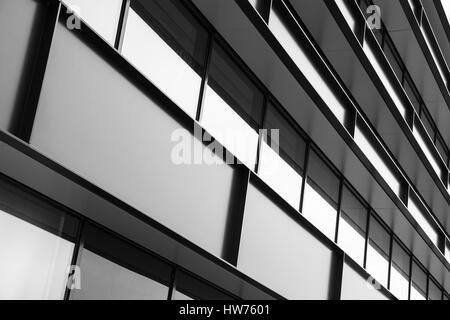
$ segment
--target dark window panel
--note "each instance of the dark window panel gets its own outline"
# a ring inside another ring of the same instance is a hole
[[[367,253],[367,271],[380,283],[387,288],[389,260],[390,237],[389,233],[375,217],[371,216],[370,226],[369,233],[369,245]]]
[[[177,271],[176,279],[175,281],[176,285],[176,289],[173,296],[173,300],[234,300],[231,296],[207,283],[200,280],[186,273],[181,271]]]
[[[326,235],[334,241],[336,221],[339,189],[339,179],[330,168],[314,150],[310,151],[308,163],[308,177],[303,200],[303,209],[301,213]]]
[[[115,300],[119,299],[158,300],[167,299],[170,280],[172,270],[171,266],[130,244],[88,224],[84,234],[84,245],[80,259],[81,289],[71,291],[70,298],[75,300],[98,299]]]
[[[342,196],[341,211],[339,226],[338,243],[351,258],[361,265],[363,265],[365,245],[365,241],[367,226],[367,219],[368,209],[348,187],[344,185]]]
[[[410,299],[413,300],[426,300],[427,275],[426,274],[424,270],[414,261],[413,263],[412,270],[411,292],[411,296]]]
[[[392,262],[391,266],[390,287],[391,292],[400,300],[408,300],[409,278],[409,274],[410,256],[408,252],[394,239],[392,250]]]

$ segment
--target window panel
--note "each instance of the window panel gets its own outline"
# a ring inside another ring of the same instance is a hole
[[[424,231],[433,243],[437,246],[439,245],[439,235],[438,233],[429,220],[431,219],[425,215],[429,215],[428,211],[425,208],[424,204],[418,199],[417,195],[410,196],[408,203],[408,210],[419,225]]]
[[[405,81],[403,87],[406,93],[416,112],[419,113],[420,107],[420,97],[419,97],[417,92],[414,88],[414,84],[409,76],[405,76]]]
[[[411,293],[411,295],[410,299],[413,300],[426,300],[426,292],[427,276],[424,270],[414,261],[413,263],[412,270]]]
[[[342,197],[341,211],[338,234],[338,245],[354,260],[361,265],[363,265],[365,245],[365,238],[367,227],[367,218],[368,210],[353,193],[344,185]]]
[[[267,110],[264,127],[268,132],[262,141],[261,145],[258,169],[258,175],[270,186],[276,191],[289,203],[296,209],[299,210],[303,170],[303,165],[305,154],[306,144],[303,139],[274,106],[270,103]]]
[[[390,281],[390,289],[393,294],[400,300],[408,300],[409,278],[409,274],[410,256],[398,242],[395,239],[393,243],[392,254],[391,274]]]
[[[333,260],[334,255],[332,250],[316,238],[310,231],[305,229],[293,219],[254,185],[250,184],[248,188],[238,262],[238,269],[277,292],[288,299],[328,299],[331,279]]]
[[[31,197],[18,189],[0,180],[0,299],[15,299],[23,300],[34,299],[63,299],[66,287],[66,282],[75,244],[75,237],[77,226],[77,220]]]
[[[269,28],[297,66],[315,89],[343,126],[346,120],[347,112],[346,107],[341,103],[340,98],[336,96],[335,91],[330,87],[325,78],[320,72],[313,60],[304,49],[304,45],[299,41],[297,33],[301,32],[300,27],[286,20],[283,13],[285,10],[280,2],[276,1],[271,12],[269,23]]]
[[[201,83],[201,76],[204,65],[208,33],[188,11],[180,1],[168,0],[157,0],[143,1],[133,0],[129,9],[122,50],[122,54],[133,64],[150,80],[180,107],[194,118],[196,114]]]
[[[82,251],[80,268],[81,284],[81,289],[71,291],[70,298],[74,300],[90,300],[94,299],[107,300],[167,300],[169,280],[172,270],[170,266],[160,260],[120,239],[114,237],[103,231],[89,225],[85,229],[84,247]]]
[[[112,45],[114,45],[116,36],[122,3],[122,0],[63,0],[64,3],[74,12],[84,20],[99,34]]]
[[[371,217],[369,232],[369,245],[367,251],[367,271],[380,283],[387,288],[388,273],[389,265],[389,258],[390,236],[387,230],[372,216]]]
[[[389,300],[381,291],[370,285],[368,279],[362,276],[348,264],[346,262],[344,265],[342,283],[341,296],[341,300]]]
[[[202,113],[201,122],[205,129],[241,161],[251,169],[254,169],[256,161],[256,154],[258,142],[258,134],[256,131],[261,127],[261,123],[263,107],[263,95],[257,87],[217,43],[215,43],[212,54],[209,70],[208,84],[205,95]]]
[[[442,290],[430,277],[429,282],[429,286],[428,291],[429,289],[428,299],[431,300],[442,300]]]
[[[323,161],[314,150],[311,150],[308,162],[308,176],[304,194],[303,207],[303,215],[329,238],[334,240],[337,214],[337,210],[339,187],[339,181],[337,177],[333,172]]]
[[[436,158],[433,154],[430,148],[425,140],[426,138],[429,142],[430,141],[430,137],[425,135],[421,132],[418,129],[416,124],[414,124],[413,130],[413,134],[422,150],[429,161],[430,161],[431,165],[438,176],[441,177],[442,173],[442,172],[440,164]]]

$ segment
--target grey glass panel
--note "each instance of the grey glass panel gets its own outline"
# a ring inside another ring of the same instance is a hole
[[[445,164],[449,163],[448,162],[448,155],[446,145],[442,138],[438,136],[437,140],[436,141],[436,147],[439,153],[444,161]]]
[[[428,291],[429,289],[428,298],[430,300],[442,300],[442,290],[430,277],[429,282],[429,286]]]
[[[238,262],[238,268],[251,277],[267,286],[276,292],[289,299],[329,299],[329,294],[333,253],[331,249],[326,246],[289,216],[254,185],[250,184],[248,189]]]
[[[398,80],[401,81],[402,77],[402,69],[399,60],[392,42],[388,40],[385,43],[384,49],[384,53],[394,72]]]
[[[196,114],[201,83],[201,77],[206,51],[207,33],[188,11],[180,1],[165,0],[137,1],[133,0],[129,9],[122,50],[123,55],[169,97],[193,118]]]
[[[408,253],[404,250],[402,246],[397,243],[395,240],[393,244],[392,257],[391,271],[390,284],[390,290],[398,299],[403,300],[408,300],[409,283],[409,271],[410,257]]]
[[[76,220],[33,198],[13,187],[0,181],[0,299],[63,299],[65,290],[68,273],[71,262],[74,246],[76,227]]]
[[[85,21],[99,34],[112,45],[114,45],[116,36],[122,3],[122,0],[63,0],[63,1],[69,8],[68,13],[75,13]]]
[[[208,87],[205,94],[201,119],[201,123],[207,131],[243,163],[252,170],[255,168],[258,139],[258,133],[255,131],[261,127],[263,104],[263,95],[256,86],[238,66],[216,42],[212,53],[209,69]]]
[[[168,296],[168,287],[172,268],[168,265],[135,247],[96,228],[88,226],[85,233],[84,248],[82,252],[80,268],[81,288],[71,291],[70,298],[74,300],[90,300],[94,299],[111,300],[137,299],[142,300],[165,300]]]
[[[366,279],[363,277],[350,266],[345,262],[344,266],[342,283],[341,298],[343,300],[388,300],[388,298],[379,290],[374,286],[371,285],[369,279]]]
[[[38,1],[22,0],[2,0],[0,3],[0,40],[2,44],[0,47],[0,128],[4,130],[13,130],[18,110],[23,106],[32,72],[31,68],[33,59],[36,52],[38,35],[40,31],[39,26],[43,25],[43,12],[46,5]]]
[[[174,293],[173,300],[233,300],[230,296],[216,288],[198,279],[183,272],[177,271],[176,282],[176,289]]]
[[[372,216],[370,221],[369,238],[369,244],[367,254],[367,271],[380,283],[384,286],[387,287],[389,260],[390,235],[384,227]]]
[[[410,77],[406,77],[405,80],[403,87],[416,112],[419,112],[420,108],[420,101],[417,93],[414,88],[414,85]]]
[[[337,213],[337,208],[339,188],[339,181],[337,177],[333,172],[316,153],[316,152],[312,150],[309,157],[308,164],[308,177],[303,200],[303,215],[327,236],[334,241]]]
[[[303,164],[305,156],[306,143],[287,120],[281,114],[270,102],[265,119],[264,128],[268,130],[261,144],[258,171],[258,175],[296,209],[299,209],[303,169]]]
[[[415,262],[413,262],[412,271],[411,291],[411,295],[410,299],[413,300],[426,300],[426,292],[427,280],[427,276],[424,270]]]
[[[34,147],[98,186],[215,255],[221,256],[231,191],[235,171],[206,148],[166,111],[167,107],[152,99],[150,94],[141,91],[123,75],[62,25],[58,25],[55,36],[32,133],[31,143]],[[200,150],[200,154],[218,165],[209,165],[202,159],[195,164],[191,150]],[[79,57],[67,65],[67,58],[71,56]]]
[[[367,227],[367,218],[368,210],[354,194],[344,185],[342,196],[341,211],[338,235],[338,245],[352,258],[361,265],[363,265],[365,244],[365,238]]]

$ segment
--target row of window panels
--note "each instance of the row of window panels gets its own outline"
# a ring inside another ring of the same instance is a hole
[[[424,230],[433,242],[439,247],[443,249],[440,245],[441,241],[439,238],[438,233],[440,233],[438,225],[433,219],[425,218],[427,216],[431,216],[423,202],[420,199],[415,201],[408,201],[408,208],[415,219],[424,229]],[[412,131],[414,136],[429,160],[437,174],[441,176],[444,181],[447,181],[448,169],[443,163],[439,164],[442,160],[436,160],[423,137],[428,137],[425,139],[430,140],[429,136],[423,129],[423,125],[416,115],[413,119]],[[400,111],[405,118],[407,117],[407,113],[400,101],[394,89],[390,84],[389,79],[378,62],[369,45],[364,47],[365,52],[371,60],[378,74],[381,76],[384,83],[394,99]],[[347,12],[346,17],[348,19],[355,20],[350,18],[350,14],[348,10],[344,10]],[[386,36],[386,40],[378,40],[382,43],[387,43],[388,41]],[[420,203],[420,211],[416,204],[418,200]],[[375,32],[376,36],[380,34],[385,34],[385,32],[379,33]],[[404,69],[402,69],[403,76],[405,74]],[[443,169],[447,174],[442,174]],[[356,26],[352,29],[356,32]],[[354,25],[352,22],[348,24]],[[342,10],[345,7],[341,7]]]
[[[127,23],[124,34],[122,53],[126,56],[148,77],[159,85],[161,89],[191,116],[195,116],[198,96],[200,91],[201,80],[207,48],[207,32],[179,2],[166,1],[162,2],[154,1],[146,2],[147,9],[138,1],[133,1],[129,9]],[[227,55],[219,45],[214,43],[210,60],[208,84],[204,99],[204,107],[201,124],[212,134],[250,167],[254,169],[258,139],[258,135],[253,129],[259,126],[263,112],[263,94]],[[270,185],[274,186],[295,208],[299,208],[301,195],[299,191],[302,183],[301,172],[303,166],[306,143],[297,134],[269,102],[263,127],[270,129],[280,129],[279,145],[272,143],[270,148],[266,140],[262,142],[260,150],[260,162],[258,172]],[[322,230],[332,239],[334,235],[333,220],[322,219],[315,213],[314,202],[321,203],[321,198],[311,191],[314,183],[311,178],[305,187],[304,198],[315,198],[310,201],[304,201],[303,213],[312,221],[316,220],[318,225],[322,224]],[[356,130],[355,139],[365,147],[366,154],[372,154],[369,158],[378,160],[376,166],[382,173],[396,193],[400,192],[401,186],[361,130]],[[243,134],[240,138],[247,137],[247,144],[233,149],[221,135],[231,128]],[[185,17],[176,21],[182,26],[174,25],[169,16]],[[274,149],[278,150],[286,162],[278,161]],[[419,211],[420,222],[428,221]],[[168,66],[171,70],[170,78],[166,75]],[[186,38],[185,30],[189,30],[190,37]],[[172,75],[181,75],[174,80]],[[180,92],[179,87],[188,88]],[[334,193],[334,204],[338,202]],[[168,59],[170,63],[160,63]],[[335,191],[339,183],[336,179]],[[435,231],[430,238],[435,239]],[[194,87],[186,86],[187,82]],[[428,226],[427,231],[434,229]],[[274,166],[279,172],[273,171]]]
[[[414,136],[421,147],[436,173],[442,180],[448,191],[450,187],[448,164],[449,166],[449,151],[447,146],[423,100],[415,84],[405,66],[397,50],[384,25],[379,29],[372,30],[375,37],[399,82],[402,86],[415,111],[414,113],[413,120],[410,125]],[[367,54],[371,57],[378,74],[383,78],[383,83],[385,84],[395,101],[396,106],[400,109],[405,119],[409,118],[408,113],[401,103],[395,91],[383,69],[379,66],[369,45],[365,48]],[[362,2],[360,4],[363,10],[368,6],[368,2]]]
[[[69,298],[75,300],[98,299],[112,300],[121,299],[183,300],[202,299],[235,299],[232,295],[226,293],[173,265],[89,223],[85,222],[50,205],[3,179],[0,183],[0,231],[2,242],[0,253],[2,257],[0,264],[0,299],[65,299]],[[73,267],[74,255],[77,260],[77,267]]]

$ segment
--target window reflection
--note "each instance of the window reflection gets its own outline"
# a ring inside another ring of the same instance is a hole
[[[392,251],[391,277],[390,278],[390,290],[398,299],[403,300],[408,300],[409,282],[409,272],[410,256],[397,241],[394,241]]]
[[[85,236],[84,247],[80,258],[81,284],[81,289],[71,291],[70,298],[76,300],[92,299],[119,300],[137,299],[142,300],[165,300],[168,296],[168,287],[172,270],[169,265],[123,241],[112,236],[103,231],[89,225],[85,229]]]
[[[442,298],[442,289],[437,285],[435,281],[430,278],[429,280],[429,284],[428,291],[429,289],[428,298],[430,300],[441,300]]]
[[[258,134],[256,131],[261,127],[261,123],[263,106],[263,94],[230,57],[225,52],[216,42],[213,48],[209,70],[208,84],[204,99],[201,122],[205,129],[239,159],[243,163],[253,170],[256,162],[256,154],[258,142]]]
[[[339,226],[338,243],[351,258],[361,265],[363,265],[365,245],[365,239],[367,224],[367,220],[368,210],[354,194],[349,190],[347,186],[344,186],[342,195],[341,212]]]
[[[122,54],[170,98],[179,106],[187,112],[191,117],[195,117],[197,108],[201,82],[201,74],[204,67],[203,63],[205,59],[208,34],[190,14],[180,1],[168,0],[153,0],[147,1],[133,0],[129,9],[122,50]]]
[[[425,214],[429,215],[429,214],[421,200],[419,200],[418,196],[412,191],[411,191],[408,202],[408,210],[419,225],[424,231],[433,243],[438,247],[439,241],[439,235],[433,226],[429,221],[429,218]]]
[[[430,139],[430,137],[426,136],[425,136],[421,133],[417,127],[417,124],[414,124],[413,130],[413,134],[422,150],[425,154],[425,155],[430,162],[431,166],[440,178],[442,174],[441,167],[436,158],[432,153],[432,152],[425,141],[425,139]]]
[[[367,251],[367,269],[370,274],[381,284],[387,288],[388,273],[389,265],[389,248],[390,236],[387,230],[372,216],[371,217],[369,232],[369,245]]]
[[[268,131],[261,143],[258,170],[258,175],[270,186],[297,210],[299,209],[303,170],[303,164],[305,156],[306,145],[303,139],[271,102],[268,106],[264,127]]]
[[[337,177],[333,172],[323,161],[314,150],[311,150],[308,162],[308,176],[304,194],[303,204],[303,208],[302,212],[304,216],[328,237],[334,241],[337,213],[337,208],[339,188],[339,181]]]
[[[216,288],[211,286],[200,280],[186,273],[181,271],[177,271],[175,283],[176,283],[176,289],[174,292],[172,299],[175,300],[233,300],[233,298],[227,294]]]

